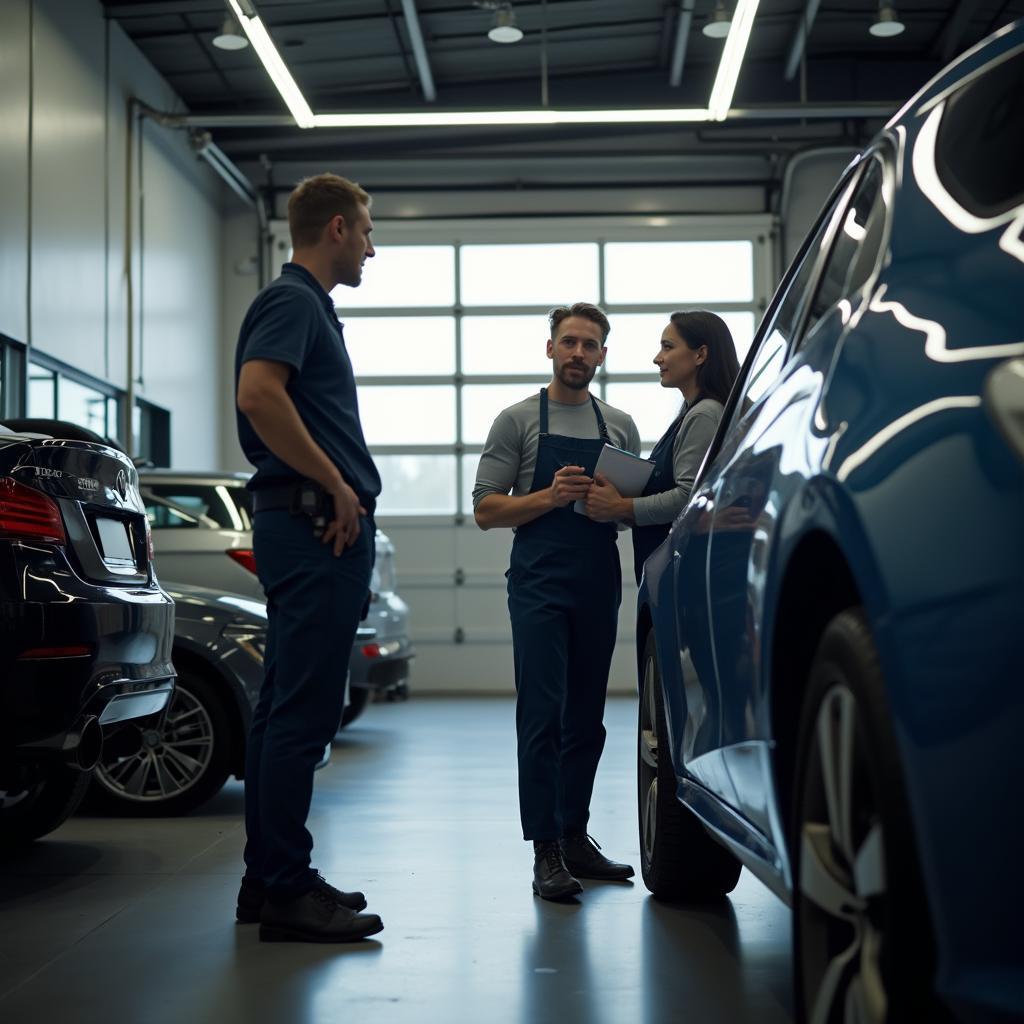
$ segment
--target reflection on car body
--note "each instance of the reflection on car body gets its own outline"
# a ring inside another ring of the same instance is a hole
[[[730,892],[743,863],[792,905],[798,1020],[933,1021],[948,1011],[970,1021],[1024,1018],[1024,964],[1015,901],[1006,897],[1024,858],[1024,830],[1018,810],[1022,773],[1014,751],[1024,730],[1024,600],[1024,316],[1019,298],[1024,285],[1024,23],[982,43],[927,86],[850,166],[768,308],[692,495],[665,543],[647,560],[638,603],[640,833],[644,882],[661,896],[692,898]]]

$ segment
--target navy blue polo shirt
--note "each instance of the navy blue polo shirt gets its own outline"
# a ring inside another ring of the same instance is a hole
[[[293,369],[286,389],[310,434],[361,498],[375,499],[382,489],[379,474],[366,445],[360,421],[354,375],[332,300],[312,274],[299,264],[285,263],[280,276],[261,291],[251,305],[242,324],[236,350],[235,375],[236,396],[241,365],[249,360],[260,359],[286,364]],[[240,447],[257,470],[249,485],[253,489],[295,481],[301,476],[266,448],[246,416],[235,406]]]

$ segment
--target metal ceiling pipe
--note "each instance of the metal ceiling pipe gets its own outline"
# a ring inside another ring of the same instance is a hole
[[[671,66],[669,84],[673,87],[677,87],[681,84],[687,47],[692,23],[692,18],[695,7],[695,0],[680,0],[679,11],[679,16]]]
[[[414,0],[401,0],[407,29],[412,47],[414,59],[425,100],[433,102],[436,98],[436,91],[420,25],[418,11]]]
[[[820,0],[806,0],[805,7],[801,14],[786,62],[784,76],[787,81],[792,80],[796,74],[805,51],[808,37],[820,5]]]

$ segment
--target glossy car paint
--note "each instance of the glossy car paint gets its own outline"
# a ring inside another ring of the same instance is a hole
[[[86,442],[31,438],[0,431],[0,473],[51,496],[59,506],[68,538],[67,544],[0,539],[0,747],[3,756],[29,751],[59,750],[69,729],[84,715],[96,715],[101,724],[154,713],[163,709],[173,688],[171,649],[174,604],[160,588],[149,559],[144,513],[134,468],[127,458],[107,447]],[[103,557],[89,525],[96,514],[117,519],[131,532],[138,568],[112,567]],[[19,660],[27,649],[80,644],[89,650],[87,656],[56,659]]]
[[[833,201],[840,202],[872,159],[883,160],[887,224],[881,256],[863,292],[821,317],[773,383],[736,430],[735,394],[690,502],[664,543],[647,561],[639,599],[639,642],[655,626],[671,745],[681,799],[774,890],[787,900],[793,886],[787,850],[791,797],[784,765],[791,759],[800,680],[785,677],[784,614],[797,587],[807,603],[849,585],[865,609],[879,650],[938,951],[937,990],[965,1021],[1024,1015],[1024,948],[1019,941],[1019,902],[1011,897],[1024,856],[1024,830],[1019,809],[1022,774],[1016,752],[1024,727],[1024,469],[985,403],[986,382],[997,367],[1024,353],[1024,206],[988,219],[969,213],[949,194],[936,170],[936,140],[947,100],[962,84],[1024,50],[1024,26],[1017,24],[965,55],[904,107],[848,172]],[[822,248],[826,253],[842,224],[830,224]]]

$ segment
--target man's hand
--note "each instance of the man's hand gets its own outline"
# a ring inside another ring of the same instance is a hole
[[[333,542],[333,553],[337,558],[344,549],[353,545],[359,537],[361,529],[360,516],[366,515],[366,509],[360,505],[356,492],[343,480],[339,480],[336,486],[327,490],[328,496],[333,500],[335,514],[325,530],[321,541],[325,544]]]
[[[552,503],[556,507],[564,506],[574,501],[585,499],[589,488],[593,482],[591,478],[585,475],[582,466],[564,466],[555,473],[552,484],[549,489]]]
[[[587,492],[585,509],[587,517],[598,522],[629,521],[632,517],[632,503],[630,499],[623,498],[614,485],[601,474],[597,474],[595,481]]]

